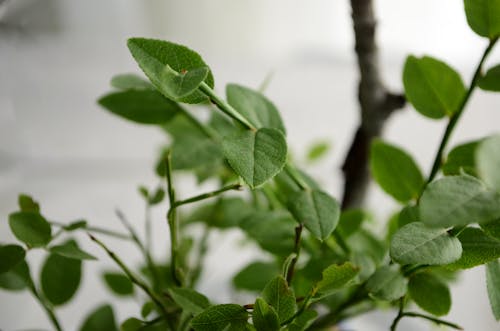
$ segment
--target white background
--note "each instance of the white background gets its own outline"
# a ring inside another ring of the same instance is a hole
[[[334,144],[330,157],[321,164],[309,169],[335,197],[340,197],[342,178],[339,169],[358,119],[356,99],[356,71],[348,0],[191,0],[175,1],[89,0],[43,1],[12,0],[3,2],[0,13],[0,242],[14,241],[7,224],[7,215],[16,208],[18,192],[28,192],[41,202],[43,213],[52,219],[70,221],[82,217],[97,225],[120,229],[113,211],[117,206],[140,225],[144,210],[136,191],[137,184],[157,185],[150,166],[165,137],[155,129],[137,126],[113,117],[99,108],[94,100],[107,91],[110,76],[123,72],[139,72],[125,46],[126,38],[133,36],[157,37],[185,44],[201,53],[214,72],[218,91],[222,93],[226,82],[236,82],[255,87],[272,71],[273,79],[266,93],[280,108],[289,132],[288,142],[299,159],[308,145],[318,139],[328,139]],[[385,81],[392,89],[401,90],[401,66],[409,53],[432,55],[445,60],[458,70],[468,82],[486,42],[473,34],[466,24],[462,2],[454,0],[422,0],[416,1],[378,0],[376,13],[380,19],[378,38]],[[200,290],[217,302],[243,300],[228,287],[230,276],[257,254],[252,246],[237,252],[241,236],[235,233],[213,233],[210,255]],[[85,264],[84,283],[73,303],[58,310],[66,330],[75,330],[86,313],[99,303],[112,300],[119,320],[138,312],[137,300],[114,300],[98,280],[97,273],[113,266],[106,257],[81,234],[78,239],[81,245],[101,259]],[[385,134],[387,139],[410,150],[427,173],[446,123],[424,119],[408,107],[392,117]],[[454,306],[447,318],[460,324],[467,330],[499,330],[488,305],[484,281],[484,271],[482,267],[467,271],[452,288]],[[499,131],[500,96],[476,91],[452,139],[452,144]],[[0,330],[5,331],[30,328],[50,328],[44,313],[28,294],[0,292]],[[347,324],[351,330],[387,330],[395,313],[388,311],[367,316]],[[155,209],[155,256],[165,258],[168,234],[162,217],[166,206]],[[397,206],[379,190],[373,187],[369,206],[382,222]],[[130,246],[107,238],[111,247],[122,254],[130,265],[140,261],[140,255]],[[181,177],[179,187],[181,197],[210,187],[195,188],[191,177]],[[433,327],[426,323],[404,320],[399,330],[429,330]],[[29,258],[37,267],[43,257],[43,252],[32,252]],[[500,54],[497,49],[488,63],[498,62]],[[31,273],[38,275],[36,266]]]

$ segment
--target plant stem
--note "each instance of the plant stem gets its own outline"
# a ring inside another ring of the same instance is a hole
[[[36,288],[32,281],[31,280],[31,285],[29,286],[30,290],[33,295],[37,300],[45,311],[54,327],[57,331],[61,331],[63,330],[59,321],[58,320],[52,307],[40,294]]]
[[[132,240],[131,236],[126,234],[122,234],[114,231],[98,227],[92,226],[86,226],[81,229],[83,229],[89,232],[97,233],[102,234],[120,239],[131,240]],[[67,225],[59,222],[51,221],[50,220],[50,224],[64,229]]]
[[[464,329],[460,326],[454,323],[439,319],[432,316],[422,314],[414,312],[404,312],[402,317],[416,317],[426,319],[433,322],[437,324],[445,325],[452,328],[459,330],[463,330]]]
[[[183,205],[195,202],[207,199],[214,197],[224,192],[231,190],[241,190],[243,189],[243,185],[239,184],[233,184],[229,185],[217,190],[210,192],[198,195],[187,199],[174,202],[173,207],[174,208],[176,208],[182,205]]]
[[[303,226],[301,222],[295,229],[295,233],[294,250],[295,255],[290,263],[289,267],[288,267],[286,276],[286,280],[288,284],[292,284],[291,283],[294,273],[296,264],[299,258],[300,254],[300,250],[301,236],[303,228]]]
[[[404,302],[405,298],[404,296],[400,299],[399,304],[399,308],[398,313],[396,317],[393,321],[390,327],[390,331],[395,331],[399,322],[404,316],[404,311],[403,313],[404,307]]]
[[[490,40],[489,44],[485,50],[478,65],[477,66],[474,74],[468,89],[457,111],[451,116],[442,139],[434,160],[433,164],[432,169],[428,178],[426,184],[428,184],[434,179],[438,172],[441,166],[443,158],[443,154],[448,142],[451,135],[463,112],[476,86],[482,70],[482,67],[487,57],[497,42],[498,38],[495,38]]]
[[[231,105],[221,98],[215,94],[214,90],[208,86],[205,82],[202,82],[199,87],[199,90],[205,94],[219,109],[227,115],[243,125],[245,127],[250,130],[255,131],[257,130],[249,121],[234,109]]]

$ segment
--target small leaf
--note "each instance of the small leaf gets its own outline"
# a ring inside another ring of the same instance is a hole
[[[276,331],[280,330],[280,325],[277,314],[273,307],[272,307],[264,300],[260,298],[257,298],[254,305],[253,316],[252,314],[253,324],[257,331]]]
[[[279,276],[269,282],[264,289],[262,293],[262,298],[270,305],[275,309],[278,315],[280,323],[284,322],[291,318],[295,313],[297,309],[295,296],[292,290],[288,286],[286,281],[283,277]]]
[[[90,254],[80,249],[77,244],[74,240],[70,240],[62,245],[53,246],[49,248],[49,252],[70,258],[81,260],[96,260],[96,258]]]
[[[151,89],[154,87],[150,83],[141,77],[135,74],[127,73],[129,74],[119,74],[112,77],[110,84],[113,87],[122,90],[128,90],[133,89],[140,90],[147,89]]]
[[[201,313],[194,317],[191,322],[192,328],[196,331],[210,331],[241,330],[245,330],[245,326],[247,323],[248,317],[248,313],[242,306],[234,304],[222,304],[209,307]]]
[[[112,307],[109,305],[102,305],[88,315],[79,330],[82,331],[118,331],[116,324],[114,315]]]
[[[340,208],[338,202],[327,193],[317,190],[301,190],[291,197],[289,204],[290,211],[297,221],[304,224],[307,229],[316,237],[321,240],[325,240],[331,234],[338,224],[340,213]]]
[[[143,326],[144,325],[142,321],[136,318],[130,317],[132,318],[129,318],[122,323],[120,327],[120,331],[140,331]]]
[[[500,320],[500,290],[499,292],[500,284],[500,259],[495,261],[491,262],[486,265],[486,278],[488,295],[492,311],[496,320]]]
[[[200,56],[200,55],[184,46],[169,42],[160,40],[140,38],[130,38],[127,44],[132,55],[146,75],[157,89],[166,97],[178,101],[188,103],[200,103],[208,100],[206,96],[199,91],[195,91],[186,96],[183,95],[189,90],[195,90],[192,88],[203,81],[213,88],[213,77],[211,72],[207,70],[207,66]],[[190,87],[185,89],[182,85],[186,83]]]
[[[437,227],[442,227],[459,226],[474,223],[485,223],[500,218],[500,194],[487,189],[480,181],[473,177],[466,175],[460,176],[450,176],[439,179],[429,184],[423,193],[419,205],[419,212],[421,221],[430,226]]]
[[[468,269],[500,258],[500,240],[485,235],[482,230],[475,228],[466,228],[457,236],[460,241],[463,249],[463,251],[460,259],[449,265],[446,267],[453,270],[460,269]]]
[[[318,314],[315,310],[305,310],[304,312],[294,319],[292,323],[289,326],[289,331],[304,331],[308,329],[313,323],[316,318],[317,318]]]
[[[186,223],[199,222],[205,222],[208,226],[223,229],[225,229],[238,226],[244,219],[252,213],[250,205],[242,199],[237,197],[222,197],[212,204],[203,205],[199,208],[194,210],[193,213],[186,218]]]
[[[360,270],[349,262],[347,262],[340,265],[334,264],[323,270],[322,275],[322,279],[316,286],[318,294],[322,297],[330,295],[350,285]]]
[[[154,205],[158,204],[163,201],[163,200],[165,196],[165,192],[163,188],[162,187],[158,187],[149,198],[149,203],[150,205]]]
[[[25,260],[16,265],[8,271],[0,274],[0,288],[11,291],[19,291],[24,289],[30,286],[32,286],[32,282],[30,274],[29,267]]]
[[[149,301],[144,304],[141,309],[141,316],[145,319],[155,310],[156,306],[153,302]]]
[[[465,87],[459,74],[445,63],[436,59],[426,56],[419,58],[413,56],[409,56],[406,61],[403,74],[403,80],[406,96],[418,112],[425,116],[437,119],[446,116],[450,116],[457,111],[466,92]]]
[[[393,260],[401,264],[420,264],[439,265],[451,263],[459,259],[462,253],[462,248],[459,240],[453,236],[449,235],[445,229],[430,228],[419,222],[414,222],[406,225],[396,232],[392,239],[390,247],[390,255]]]
[[[415,162],[410,155],[398,147],[388,144],[380,140],[376,140],[371,144],[370,159],[370,166],[371,172],[375,180],[381,187],[384,191],[399,201],[405,202],[418,197],[424,184],[423,175]]]
[[[489,236],[497,239],[500,240],[500,219],[493,221],[485,223],[484,223],[480,225],[484,232]]]
[[[142,124],[149,124],[160,125],[168,122],[180,111],[180,107],[173,101],[166,99],[159,92],[152,90],[125,90],[127,91],[112,92],[100,98],[98,102],[102,107],[114,114],[134,122]]]
[[[121,296],[128,296],[133,294],[134,292],[133,284],[129,278],[125,275],[121,273],[113,272],[107,272],[103,274],[104,280],[109,289],[115,294]]]
[[[234,84],[228,84],[226,87],[227,102],[233,107],[256,128],[273,128],[278,130],[285,134],[286,132],[279,113],[277,109],[273,103],[265,97],[262,93],[240,85]]]
[[[500,36],[500,0],[465,0],[464,4],[467,21],[472,30],[478,34],[478,35],[492,39],[496,37]]]
[[[68,302],[75,294],[80,284],[81,276],[81,269],[82,261],[61,256],[56,254],[51,254],[45,261],[41,273],[41,286],[46,298],[54,305],[62,305]]]
[[[202,312],[210,306],[209,300],[203,295],[193,290],[188,288],[183,288],[176,287],[169,289],[169,293],[172,297],[175,302],[186,312],[196,315]]]
[[[0,274],[4,273],[10,270],[23,261],[26,254],[25,250],[20,246],[11,244],[9,245],[0,246]]]
[[[9,215],[9,224],[12,231],[16,238],[32,247],[36,247],[45,246],[51,239],[51,228],[49,223],[37,212],[25,212],[16,212]]]
[[[315,143],[309,147],[307,154],[307,160],[310,162],[316,161],[320,159],[326,155],[330,149],[330,143],[327,141],[322,141]]]
[[[439,316],[446,315],[449,311],[451,307],[451,297],[450,292],[446,284],[442,282],[436,277],[430,274],[424,273],[418,273],[410,278],[408,288],[411,296],[417,305],[426,311],[434,315]]]
[[[443,164],[442,169],[443,173],[448,176],[451,175],[459,175],[464,172],[472,176],[477,176],[476,165],[476,156],[475,156],[477,148],[479,145],[480,141],[473,141],[471,142],[465,143],[457,146],[452,149],[448,155],[445,163]]]
[[[34,200],[31,196],[24,194],[20,194],[18,197],[18,204],[21,211],[28,212],[35,212],[39,213],[40,211],[40,207],[38,202]]]
[[[494,189],[498,192],[500,192],[500,174],[498,170],[500,167],[500,135],[496,135],[488,138],[481,142],[478,147],[476,154],[477,169],[480,177],[490,187]]]
[[[400,228],[410,223],[419,221],[419,210],[418,206],[412,205],[411,206],[407,206],[403,208],[399,215],[398,220],[398,227]]]
[[[276,175],[282,170],[285,165],[287,156],[287,145],[283,134],[276,129],[262,128],[254,132],[254,131],[247,130],[224,138],[222,142],[223,152],[229,163],[235,172],[253,189],[263,184]]]
[[[500,65],[496,65],[488,70],[484,75],[480,77],[477,84],[482,90],[496,92],[500,92]]]
[[[367,213],[360,209],[349,209],[342,211],[340,216],[338,225],[336,229],[341,235],[342,237],[347,238],[354,234],[360,228],[362,224],[368,217]]]
[[[251,291],[260,292],[272,278],[279,274],[280,270],[275,263],[261,262],[252,262],[235,275],[233,279],[233,284],[236,288]]]
[[[64,230],[69,232],[80,229],[83,229],[87,227],[87,221],[85,220],[79,220],[72,222],[69,224],[64,226],[63,228]]]
[[[408,281],[401,273],[398,266],[393,264],[394,265],[384,266],[380,268],[367,280],[366,287],[372,297],[380,300],[393,301],[399,299],[406,294]]]

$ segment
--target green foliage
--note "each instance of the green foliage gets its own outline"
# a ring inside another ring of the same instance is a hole
[[[448,155],[445,163],[443,164],[442,169],[443,173],[448,176],[453,175],[459,175],[464,172],[472,176],[477,176],[476,165],[476,151],[480,141],[473,141],[463,144],[459,145],[453,148]]]
[[[8,245],[0,246],[0,274],[4,273],[12,269],[21,262],[23,261],[26,254],[24,249],[20,246],[11,244],[12,245]]]
[[[491,39],[500,36],[500,0],[464,0],[464,4],[467,21],[472,30],[481,36],[486,37]]]
[[[139,90],[147,89],[151,89],[154,87],[150,83],[141,77],[135,74],[130,73],[128,74],[121,74],[113,76],[110,82],[110,85],[115,88],[121,90],[128,90],[132,89]]]
[[[402,275],[397,265],[390,265],[388,266],[384,266],[378,269],[366,282],[366,287],[372,297],[379,300],[388,301],[393,301],[398,299],[405,295],[407,291],[408,280]]]
[[[169,293],[172,297],[175,302],[185,311],[192,314],[196,315],[202,312],[210,306],[209,300],[203,295],[191,289],[185,288],[174,287],[169,290]]]
[[[39,213],[40,211],[40,207],[38,203],[31,196],[24,194],[20,194],[18,197],[18,203],[20,210],[21,211],[28,212],[32,212]]]
[[[47,245],[52,237],[50,225],[39,213],[31,211],[20,211],[9,215],[9,224],[13,234],[20,240],[30,247],[38,247]]]
[[[41,273],[41,286],[46,298],[54,305],[63,305],[70,301],[77,291],[80,284],[81,278],[82,260],[70,258],[55,254],[51,254],[44,262]]]
[[[486,265],[486,275],[488,295],[493,314],[495,316],[496,320],[500,320],[500,291],[497,290],[500,288],[500,259],[495,261],[491,262]]]
[[[106,272],[103,274],[103,278],[108,288],[115,294],[121,296],[128,296],[133,294],[134,292],[133,284],[127,276],[121,273],[115,272]]]
[[[242,330],[246,330],[248,315],[247,311],[242,306],[234,304],[222,304],[209,307],[201,313],[194,317],[191,323],[191,325],[195,331],[218,331],[229,330],[233,331]]]
[[[276,331],[280,330],[280,326],[278,316],[276,312],[273,307],[269,305],[266,301],[261,298],[257,298],[255,302],[252,317],[253,323],[257,331]]]
[[[116,325],[114,314],[113,310],[111,306],[106,304],[99,307],[89,314],[83,323],[79,330],[80,331],[118,331],[118,327]]]
[[[481,142],[478,147],[476,155],[478,174],[490,188],[494,189],[498,192],[500,192],[500,174],[498,170],[500,167],[500,135],[496,135],[488,138]]]
[[[279,318],[280,324],[290,319],[295,313],[297,309],[296,300],[293,290],[288,287],[286,280],[283,277],[279,276],[269,282],[265,287],[262,292],[262,297],[269,305],[275,309],[277,313]]]
[[[360,270],[349,262],[347,262],[341,265],[334,264],[323,270],[322,275],[322,280],[316,285],[317,292],[320,296],[324,297],[332,294],[352,284],[352,282]]]
[[[0,273],[0,288],[10,291],[18,291],[23,290],[32,285],[29,267],[25,260],[13,266],[10,270],[6,272]]]
[[[323,158],[328,152],[331,148],[330,143],[327,141],[319,141],[310,146],[307,152],[307,160],[310,162],[315,162]]]
[[[279,274],[279,269],[275,263],[261,262],[252,262],[236,274],[233,279],[233,284],[236,288],[246,290],[257,292],[260,292],[272,278]]]
[[[96,258],[90,254],[80,249],[77,244],[74,240],[70,240],[61,245],[52,246],[49,249],[50,252],[56,254],[66,257],[74,259],[83,260],[96,260]]]
[[[496,65],[488,70],[478,81],[478,85],[482,90],[496,92],[500,92],[500,65]]]
[[[445,283],[444,283],[436,277],[431,274],[425,273],[418,273],[410,278],[408,286],[409,293],[411,297],[419,307],[432,314],[438,316],[447,315],[451,307],[451,295],[449,290]]]

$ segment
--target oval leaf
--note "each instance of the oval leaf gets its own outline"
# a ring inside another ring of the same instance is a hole
[[[348,286],[359,272],[359,269],[351,264],[349,261],[341,265],[334,264],[323,270],[322,275],[322,279],[316,286],[318,294],[322,297],[330,295]]]
[[[112,272],[107,272],[103,274],[104,280],[109,289],[115,294],[121,296],[125,296],[132,295],[134,291],[133,284],[129,278],[122,273]]]
[[[430,228],[419,222],[415,222],[406,225],[396,232],[392,239],[390,247],[390,255],[393,260],[401,264],[421,264],[438,265],[451,263],[459,259],[462,252],[462,248],[459,240],[451,235],[444,229]]]
[[[401,149],[395,146],[386,143],[380,140],[376,140],[371,144],[370,159],[370,164],[371,172],[375,180],[382,188],[385,192],[394,197],[397,201],[405,202],[418,197],[424,184],[423,176],[419,168],[411,156]]]
[[[492,38],[500,36],[500,0],[465,0],[464,4],[467,21],[472,30],[478,34],[478,35],[492,39]]]
[[[253,262],[246,266],[241,271],[237,273],[233,279],[233,284],[236,288],[246,290],[260,292],[272,278],[279,274],[280,270],[275,263],[263,262]]]
[[[451,175],[459,175],[464,172],[472,176],[477,176],[476,165],[476,151],[481,141],[473,141],[471,142],[465,143],[457,146],[452,149],[448,155],[445,163],[443,164],[442,169],[443,173],[448,176]]]
[[[500,291],[498,290],[500,287],[500,260],[489,262],[486,267],[486,272],[487,290],[491,308],[496,320],[500,320]]]
[[[419,58],[413,56],[409,56],[406,61],[404,66],[403,79],[404,86],[407,99],[411,102],[415,109],[423,115],[432,118],[441,118],[446,115],[450,116],[457,111],[466,92],[465,87],[458,73],[442,61],[426,56]]]
[[[53,246],[49,248],[50,252],[56,254],[70,258],[81,260],[96,260],[96,258],[90,254],[80,249],[77,244],[73,239],[61,245]]]
[[[11,291],[19,291],[24,289],[30,286],[33,286],[31,277],[29,267],[25,260],[16,265],[8,271],[0,274],[0,288]]]
[[[398,266],[393,264],[394,265],[384,266],[380,268],[367,280],[366,287],[372,297],[380,300],[391,301],[397,300],[406,294],[408,281],[401,273]]]
[[[114,315],[112,307],[109,305],[103,305],[98,308],[88,315],[79,330],[82,331],[118,331],[116,324]]]
[[[247,323],[248,317],[248,313],[242,306],[234,304],[222,304],[210,307],[199,314],[192,319],[191,324],[192,328],[196,331],[212,331],[235,330],[246,330],[245,326]]]
[[[196,315],[202,312],[210,306],[209,300],[203,295],[191,289],[187,288],[176,288],[178,287],[169,289],[169,292],[173,299],[183,310],[192,314]]]
[[[480,143],[477,149],[476,156],[477,168],[479,176],[481,177],[488,186],[494,189],[498,192],[500,192],[500,171],[499,173],[500,165],[500,135],[495,135],[497,136],[490,137],[486,139]]]
[[[0,246],[0,274],[4,273],[10,270],[23,261],[26,253],[24,249],[20,246],[12,244],[8,245]]]
[[[449,311],[451,307],[451,296],[447,285],[442,282],[437,278],[427,273],[418,273],[410,278],[408,288],[411,296],[417,305],[426,311],[434,315],[439,316],[446,315]]]
[[[280,323],[284,322],[291,318],[295,313],[297,309],[295,296],[292,290],[288,286],[286,281],[282,276],[278,276],[267,284],[262,293],[262,298],[270,305],[275,309],[278,315]]]
[[[281,171],[285,165],[287,156],[287,146],[284,135],[276,129],[262,128],[255,131],[244,131],[231,136],[225,137],[222,142],[222,146],[224,155],[235,172],[252,188],[262,185]]]
[[[475,228],[466,228],[458,235],[458,239],[460,240],[463,251],[460,259],[447,266],[447,268],[456,270],[457,269],[468,269],[500,258],[500,240],[494,238],[486,235],[482,230]]]
[[[153,86],[149,82],[145,80],[141,77],[135,74],[127,73],[129,74],[121,74],[113,76],[110,82],[111,86],[117,89],[124,90],[137,89],[135,90],[153,89]]]
[[[51,228],[49,223],[37,212],[17,212],[9,215],[9,224],[12,231],[16,238],[32,247],[36,247],[45,246],[51,239]]]
[[[255,302],[252,316],[253,324],[257,331],[276,331],[280,330],[280,326],[277,314],[273,307],[272,307],[264,300],[258,297]]]
[[[428,225],[436,227],[442,227],[459,226],[474,223],[483,223],[495,220],[500,218],[500,194],[486,188],[480,181],[473,177],[465,175],[460,176],[450,176],[439,179],[429,184],[421,196],[419,207],[419,213],[421,221]]]
[[[40,207],[37,201],[34,200],[31,196],[24,194],[20,194],[18,197],[18,204],[21,211],[30,212],[35,212],[39,213],[40,211]]]
[[[62,305],[68,302],[75,294],[80,284],[81,276],[81,267],[82,261],[61,256],[56,254],[51,254],[46,260],[42,268],[41,277],[41,286],[46,298],[54,305]]]
[[[480,77],[477,84],[481,89],[487,91],[500,92],[500,65],[496,65],[488,70],[484,75]]]
[[[289,209],[297,221],[304,224],[309,231],[320,240],[326,239],[333,231],[338,224],[340,213],[340,208],[338,202],[327,193],[317,190],[301,190],[292,197],[289,202]]]

